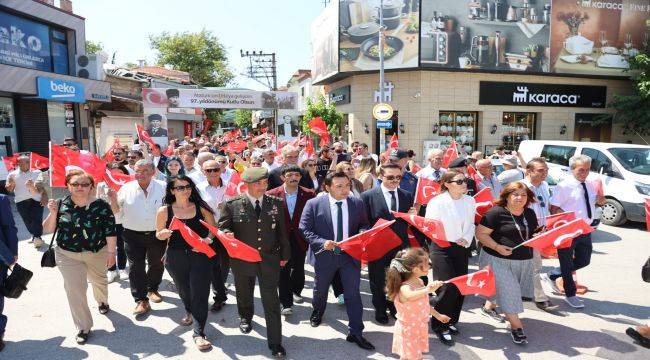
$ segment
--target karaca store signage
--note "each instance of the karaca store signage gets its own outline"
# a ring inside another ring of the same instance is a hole
[[[331,103],[338,105],[349,104],[351,100],[350,97],[350,93],[351,87],[348,85],[331,91],[329,94]]]
[[[482,81],[480,84],[479,105],[500,105],[533,106],[573,107],[604,108],[606,105],[606,94],[607,88],[602,86],[561,85],[555,84],[526,83],[512,82],[494,82]]]

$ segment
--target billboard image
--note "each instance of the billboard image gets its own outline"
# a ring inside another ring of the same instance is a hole
[[[145,108],[162,108],[161,113],[167,112],[172,113],[181,113],[175,109],[190,108],[221,108],[230,109],[234,108],[251,109],[295,109],[297,105],[298,94],[293,92],[271,91],[233,90],[220,90],[183,88],[179,89],[173,88],[144,88],[142,92],[143,104]]]
[[[48,26],[34,22],[2,12],[0,12],[0,63],[14,66],[30,68],[49,72],[52,70],[51,60],[50,37]]]
[[[312,56],[312,74],[313,82],[317,82],[336,74],[338,70],[338,4],[332,1],[325,9],[314,21],[311,26]]]
[[[339,72],[345,72],[379,70],[379,49],[378,45],[380,28],[379,24],[380,10],[383,16],[385,30],[384,63],[386,69],[411,68],[418,68],[418,62],[419,4],[420,0],[384,0],[381,9],[380,0],[339,0]]]

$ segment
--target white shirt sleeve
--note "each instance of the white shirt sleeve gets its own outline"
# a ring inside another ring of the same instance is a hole
[[[566,198],[567,198],[566,193],[568,188],[562,183],[560,183],[554,188],[552,196],[550,202],[551,205],[556,206],[562,208],[563,205]]]
[[[473,238],[475,234],[475,226],[474,222],[475,218],[475,211],[476,203],[474,198],[467,196],[465,198],[467,202],[467,210],[465,215],[466,217],[464,223],[465,225],[463,231],[463,237],[467,242],[466,249],[470,246]]]

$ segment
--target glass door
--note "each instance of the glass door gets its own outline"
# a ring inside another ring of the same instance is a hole
[[[16,125],[14,112],[13,99],[5,97],[0,97],[0,142],[4,142],[7,135],[11,138],[11,144],[12,152],[18,152],[18,145],[16,133]],[[7,156],[7,145],[0,145],[0,156]]]
[[[476,149],[477,139],[476,140],[478,117],[478,112],[465,112],[441,111],[439,114],[439,128],[438,132],[441,144],[441,146],[447,147],[450,145],[452,140],[456,140],[457,143],[462,146],[465,152],[470,153]]]
[[[514,150],[518,149],[520,143],[524,140],[534,139],[535,137],[536,113],[503,113],[503,117],[501,129],[502,137],[502,143],[507,149]]]

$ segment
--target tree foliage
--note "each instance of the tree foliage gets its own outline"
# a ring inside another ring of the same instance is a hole
[[[640,135],[646,135],[650,134],[650,53],[641,54],[629,59],[630,69],[635,72],[631,77],[633,84],[633,91],[630,95],[615,94],[612,102],[608,105],[615,109],[614,121],[622,123],[624,132],[633,133]],[[605,120],[602,116],[596,120]]]
[[[313,135],[308,126],[309,121],[317,117],[321,117],[327,125],[330,134],[338,134],[343,119],[343,115],[337,111],[334,104],[327,104],[325,97],[321,93],[315,102],[311,98],[307,98],[306,107],[302,121],[302,127],[303,133],[314,136]]]
[[[237,109],[235,112],[235,117],[234,121],[237,126],[238,127],[242,129],[247,128],[251,129],[252,125],[252,110],[246,109]]]
[[[103,44],[100,42],[94,42],[90,40],[86,40],[85,43],[85,48],[86,54],[94,54],[102,50],[103,50]]]
[[[190,73],[192,80],[200,86],[211,87],[221,87],[226,85],[234,78],[234,74],[228,69],[228,61],[225,48],[211,31],[204,29],[197,33],[184,32],[172,34],[168,32],[164,32],[159,35],[150,35],[151,48],[158,51],[157,58],[158,65]]]

